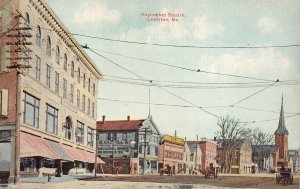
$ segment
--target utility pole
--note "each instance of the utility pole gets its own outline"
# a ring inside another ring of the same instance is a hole
[[[96,177],[97,173],[97,163],[98,149],[98,144],[99,138],[97,128],[95,131],[96,136],[95,134],[96,138],[96,143],[95,158],[94,170],[95,172],[94,177]]]
[[[9,179],[9,183],[13,184],[18,185],[20,181],[20,130],[21,122],[20,124],[21,108],[21,102],[22,104],[21,95],[21,82],[22,76],[21,78],[22,69],[28,69],[32,67],[28,64],[24,64],[21,62],[25,62],[29,63],[29,60],[32,59],[28,54],[33,51],[27,47],[32,45],[32,42],[28,42],[27,39],[33,37],[30,33],[31,28],[28,26],[26,27],[15,27],[11,29],[11,32],[6,33],[6,38],[8,38],[6,45],[11,47],[9,51],[7,51],[11,56],[6,58],[10,61],[10,65],[6,68],[16,70],[17,77],[16,94],[16,118],[15,135],[15,139],[14,158],[12,164],[14,164],[10,171],[11,171]],[[22,25],[20,24],[18,19],[21,18],[27,21],[18,11],[18,15],[15,16],[16,22],[16,26]]]
[[[143,135],[144,135],[144,143],[143,141],[144,145],[144,153],[143,155],[144,159],[143,170],[143,174],[145,174],[146,158],[146,148],[147,146],[150,147],[149,144],[150,143],[145,141],[147,141],[147,134],[152,132],[153,131],[149,128],[145,127],[142,131],[139,132]]]

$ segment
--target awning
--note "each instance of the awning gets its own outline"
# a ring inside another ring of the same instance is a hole
[[[57,155],[47,144],[43,139],[34,135],[28,134],[29,133],[20,132],[20,157],[43,157],[51,159],[59,159]]]
[[[85,152],[88,164],[89,163],[95,163],[95,154],[90,152]],[[97,163],[104,164],[106,163],[98,157],[97,158]]]
[[[46,142],[52,149],[57,155],[59,159],[64,160],[70,161],[74,161],[74,159],[72,158],[73,157],[68,154],[70,153],[67,153],[65,149],[64,149],[62,144],[52,141],[48,140],[45,140]]]
[[[72,158],[74,160],[85,162],[86,160],[83,154],[79,152],[79,150],[72,147],[71,146],[63,145],[63,147]],[[82,152],[84,152],[83,150]]]

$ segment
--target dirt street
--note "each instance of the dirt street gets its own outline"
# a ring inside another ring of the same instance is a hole
[[[143,176],[124,176],[121,175],[117,176],[102,176],[95,178],[82,179],[59,183],[21,183],[20,188],[25,189],[37,189],[41,188],[46,189],[78,189],[100,188],[103,189],[117,189],[128,188],[137,189],[145,188],[150,189],[154,188],[169,189],[183,189],[212,188],[222,188],[226,187],[231,188],[251,188],[274,189],[299,189],[299,176],[296,176],[294,179],[293,185],[276,184],[275,179],[275,175],[269,175],[268,177],[247,175],[249,176],[230,176],[220,175],[217,179],[209,178],[207,179],[202,176],[179,175],[173,176],[159,176],[155,175]]]

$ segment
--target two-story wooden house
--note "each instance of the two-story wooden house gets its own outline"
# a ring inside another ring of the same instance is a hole
[[[160,138],[160,134],[158,129],[151,116],[146,119],[136,120],[131,120],[129,115],[126,120],[118,120],[106,121],[104,115],[102,121],[97,121],[97,129],[99,137],[98,144],[98,155],[105,162],[104,173],[137,174],[151,173],[156,174],[158,171],[158,149]]]

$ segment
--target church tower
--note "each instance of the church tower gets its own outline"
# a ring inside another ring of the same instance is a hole
[[[287,166],[287,159],[288,141],[288,130],[286,129],[284,116],[283,101],[283,97],[282,95],[281,109],[280,114],[278,127],[274,134],[275,134],[275,144],[279,150],[279,162],[277,162],[278,167],[279,166],[283,163]]]

